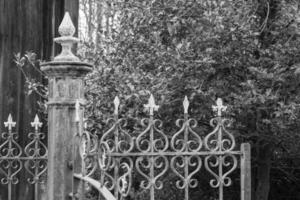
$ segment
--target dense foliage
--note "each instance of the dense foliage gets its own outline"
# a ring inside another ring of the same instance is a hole
[[[111,28],[110,34],[98,30],[98,34],[104,34],[104,41],[94,40],[87,42],[87,48],[83,57],[95,62],[96,69],[87,79],[88,98],[90,101],[89,114],[97,119],[105,119],[111,109],[112,101],[116,94],[121,98],[123,105],[121,109],[124,116],[138,118],[143,115],[141,107],[150,93],[154,94],[160,106],[159,117],[163,118],[167,125],[166,130],[172,130],[174,126],[174,121],[182,112],[181,103],[186,94],[191,102],[191,115],[197,118],[205,132],[208,128],[205,124],[212,115],[209,107],[217,97],[222,97],[230,107],[229,115],[235,122],[235,131],[247,141],[251,141],[253,146],[253,189],[254,199],[267,199],[271,184],[270,199],[282,199],[281,194],[288,195],[295,194],[299,186],[298,171],[293,169],[296,165],[296,160],[288,157],[299,152],[299,84],[299,78],[297,74],[299,70],[299,28],[300,18],[298,5],[297,1],[241,1],[191,1],[187,0],[177,1],[170,0],[166,1],[128,1],[122,2],[115,2],[107,5],[115,11],[118,21],[117,26]],[[289,193],[282,193],[286,189]]]

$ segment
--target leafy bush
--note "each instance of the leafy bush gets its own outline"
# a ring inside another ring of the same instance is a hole
[[[166,132],[174,132],[174,122],[182,113],[181,105],[184,95],[187,95],[191,103],[190,114],[199,120],[202,127],[197,132],[207,132],[209,128],[206,123],[212,116],[210,106],[217,97],[222,97],[230,107],[228,115],[234,122],[236,134],[242,137],[242,141],[251,141],[253,148],[253,176],[255,199],[268,199],[269,185],[276,187],[274,177],[264,176],[270,172],[278,174],[277,168],[282,169],[291,178],[289,184],[295,181],[293,171],[286,171],[281,159],[292,152],[297,153],[300,145],[292,138],[300,138],[296,130],[299,126],[299,78],[298,74],[299,70],[299,18],[297,3],[292,1],[191,1],[187,0],[175,1],[169,0],[165,1],[153,0],[129,1],[122,2],[115,2],[111,6],[118,17],[118,26],[112,29],[110,34],[105,33],[103,41],[92,40],[87,43],[87,48],[82,47],[80,51],[84,54],[83,58],[96,64],[95,71],[87,77],[87,97],[90,103],[87,109],[89,117],[102,121],[112,112],[112,101],[115,95],[119,96],[122,102],[121,115],[134,119],[139,119],[144,115],[142,107],[150,93],[154,94],[158,103],[161,107],[158,113],[158,117],[164,119]],[[97,33],[103,36],[103,31]],[[270,190],[276,193],[276,189]],[[276,199],[276,195],[271,198]]]

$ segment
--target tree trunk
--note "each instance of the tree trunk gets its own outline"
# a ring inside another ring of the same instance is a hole
[[[68,10],[73,18],[74,22],[78,22],[78,0],[49,0],[45,1],[37,0],[0,0],[0,93],[0,133],[6,131],[3,122],[7,120],[8,115],[10,112],[17,123],[15,131],[19,136],[18,142],[23,148],[29,141],[27,134],[32,131],[30,124],[34,117],[37,111],[37,102],[40,97],[34,94],[29,96],[25,95],[25,82],[24,78],[14,62],[14,54],[20,52],[22,56],[27,51],[31,51],[36,53],[38,58],[48,61],[54,52],[53,39],[63,16],[64,12]],[[33,187],[29,185],[27,181],[28,175],[23,166],[23,170],[18,175],[19,183],[12,188],[13,200],[33,200]],[[37,80],[43,80],[39,73],[28,66],[24,66],[24,70],[30,73]],[[4,200],[8,199],[7,194],[7,187],[4,185],[0,185],[0,200]]]

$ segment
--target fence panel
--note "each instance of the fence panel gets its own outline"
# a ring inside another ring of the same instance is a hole
[[[141,125],[145,128],[135,136],[124,128],[127,123],[125,118],[118,118],[119,99],[117,97],[114,101],[115,106],[114,117],[108,120],[110,127],[98,140],[96,135],[85,130],[81,135],[80,150],[81,157],[85,166],[82,169],[82,174],[76,174],[75,176],[100,188],[108,190],[103,194],[103,190],[99,190],[102,195],[107,196],[112,195],[117,199],[123,199],[127,197],[132,189],[135,177],[139,177],[140,181],[140,188],[146,191],[150,200],[155,200],[157,191],[164,189],[165,184],[164,179],[168,174],[172,174],[176,177],[174,183],[176,189],[182,191],[185,200],[190,199],[190,189],[198,187],[198,180],[196,177],[203,168],[212,178],[209,182],[210,187],[215,188],[219,200],[225,199],[224,194],[224,188],[229,187],[233,182],[230,176],[237,169],[241,168],[241,196],[243,200],[250,199],[249,194],[251,182],[250,171],[250,144],[242,144],[242,149],[237,151],[235,137],[227,129],[230,121],[221,115],[228,108],[223,103],[221,99],[217,100],[216,105],[211,107],[216,113],[216,117],[209,121],[214,130],[204,136],[194,131],[198,125],[196,119],[190,118],[188,112],[189,102],[186,97],[183,102],[184,117],[175,121],[179,131],[173,134],[165,134],[163,131],[163,121],[154,118],[154,111],[157,111],[159,106],[156,105],[153,96],[151,95],[148,102],[145,106],[149,111],[149,117],[141,120]],[[96,181],[95,174],[97,170],[101,172]],[[110,195],[107,191],[111,191]]]
[[[19,175],[22,170],[25,170],[27,177],[27,184],[34,186],[34,200],[44,200],[45,196],[43,190],[47,189],[45,186],[47,166],[47,155],[48,151],[46,146],[43,142],[44,137],[45,139],[45,134],[39,131],[42,125],[37,115],[34,120],[31,124],[34,131],[28,134],[30,141],[23,149],[18,142],[18,133],[13,131],[16,124],[13,120],[12,116],[10,114],[7,121],[3,123],[7,129],[7,131],[1,134],[0,147],[0,179],[1,185],[7,186],[7,195],[5,198],[9,200],[12,200],[15,185],[19,183]]]

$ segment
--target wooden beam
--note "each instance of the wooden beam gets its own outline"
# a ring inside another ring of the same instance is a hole
[[[74,155],[79,153],[73,151],[76,139],[75,135],[78,130],[78,122],[76,118],[75,105],[76,101],[84,102],[84,76],[92,70],[92,66],[86,63],[81,62],[72,52],[71,49],[74,43],[78,42],[78,39],[74,37],[75,29],[70,16],[67,11],[58,30],[60,37],[57,37],[53,40],[62,46],[62,50],[60,54],[54,57],[53,61],[44,63],[41,64],[41,70],[47,75],[49,83],[48,86],[49,95],[48,100],[48,159],[47,200],[65,200],[69,198],[69,193],[73,194]],[[83,117],[83,110],[80,110],[80,116]]]

